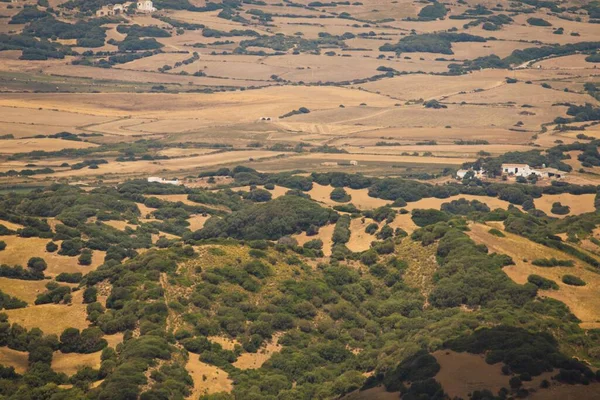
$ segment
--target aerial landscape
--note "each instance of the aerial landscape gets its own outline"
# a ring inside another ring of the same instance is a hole
[[[599,0],[370,0],[348,1],[269,0],[0,0],[0,399],[37,400],[290,400],[294,399],[409,400],[600,399],[600,23]]]

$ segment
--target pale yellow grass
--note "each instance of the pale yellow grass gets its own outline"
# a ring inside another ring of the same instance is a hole
[[[223,336],[208,336],[208,339],[212,342],[217,343],[221,345],[223,349],[228,350],[234,350],[235,346],[240,344],[237,340],[228,338]]]
[[[97,145],[91,143],[58,139],[40,138],[38,139],[18,139],[4,140],[0,141],[0,153],[6,154],[10,154],[24,152],[29,152],[37,150],[54,151],[71,148],[80,149],[94,147]]]
[[[147,207],[145,204],[141,203],[136,203],[141,214],[141,218],[146,219],[146,217],[154,211],[157,209],[155,208]]]
[[[321,185],[317,183],[313,183],[313,188],[308,193],[312,199],[316,201],[332,207],[336,205],[351,203],[360,209],[371,209],[391,204],[391,202],[386,200],[370,197],[368,194],[368,189],[358,189],[344,188],[351,197],[350,201],[346,203],[340,203],[330,199],[330,194],[334,188],[328,185],[327,186]]]
[[[281,336],[281,334],[275,334],[271,340],[264,346],[259,349],[256,353],[245,353],[241,354],[238,358],[233,364],[236,367],[242,369],[257,369],[261,367],[273,354],[278,352],[281,350],[282,346],[278,344],[279,339]]]
[[[127,227],[131,228],[135,230],[138,226],[133,224],[128,223],[125,221],[116,220],[112,220],[110,221],[103,221],[103,223],[112,227],[119,230],[124,231],[126,227]]]
[[[594,203],[595,195],[591,194],[574,195],[567,193],[562,194],[550,195],[548,194],[544,195],[540,198],[534,199],[534,203],[537,209],[540,209],[550,216],[561,218],[565,218],[565,215],[558,215],[551,213],[552,204],[559,201],[562,205],[566,205],[570,207],[570,213],[566,215],[578,215],[595,211]]]
[[[15,372],[22,374],[28,369],[28,352],[23,352],[11,349],[7,347],[0,347],[0,365],[7,366],[11,366],[15,368]]]
[[[500,76],[482,73],[467,74],[469,75],[451,76],[408,75],[367,83],[360,86],[368,91],[382,93],[404,101],[409,100],[439,98],[446,96],[457,94],[462,91],[470,92],[476,89],[488,89],[505,84],[505,80]]]
[[[211,153],[215,151],[214,149],[210,149],[206,148],[207,149],[197,148],[167,148],[169,149],[160,150],[157,154],[170,157],[185,157],[198,155],[203,154]]]
[[[386,162],[391,163],[395,162],[400,163],[431,164],[454,165],[460,165],[466,162],[474,161],[474,158],[462,157],[453,158],[447,157],[440,157],[420,156],[422,157],[408,156],[380,155],[362,154],[325,154],[312,153],[298,156],[299,159],[306,160],[317,160],[325,162],[348,162],[354,160],[359,162]]]
[[[78,291],[73,294],[73,299],[72,304],[68,305],[60,304],[49,304],[30,306],[22,309],[8,310],[3,311],[8,315],[9,323],[17,323],[28,329],[39,328],[46,334],[53,334],[60,335],[66,328],[73,327],[81,330],[87,328],[89,324],[87,319],[86,305],[82,303],[82,291]]]
[[[140,116],[147,118],[170,118],[174,119],[185,118],[194,124],[189,129],[217,124],[254,122],[264,115],[278,116],[303,106],[313,110],[328,108],[338,108],[339,104],[367,102],[374,106],[393,106],[393,101],[382,96],[338,87],[273,87],[250,91],[223,92],[211,94],[129,94],[125,93],[113,94],[51,94],[3,94],[0,98],[0,106],[9,106],[26,113],[25,109],[42,107],[96,115],[119,117]],[[96,69],[85,67],[95,73]]]
[[[194,381],[194,386],[191,394],[188,399],[196,399],[203,395],[221,392],[230,392],[233,388],[233,383],[226,372],[219,368],[200,361],[199,356],[195,354],[190,354],[188,362],[186,364],[186,369]]]
[[[425,145],[382,146],[372,146],[377,142],[374,140],[370,140],[371,147],[363,146],[356,147],[356,142],[351,142],[352,146],[347,146],[343,148],[350,153],[359,154],[398,155],[404,152],[412,153],[416,151],[420,153],[427,152],[431,152],[434,156],[441,157],[478,157],[479,151],[484,151],[494,155],[500,155],[512,151],[527,151],[535,149],[534,147],[525,145],[494,144],[488,145],[457,145],[451,144]],[[339,141],[347,144],[348,139],[344,138]],[[367,143],[367,140],[362,140],[361,143]]]
[[[7,221],[3,220],[0,220],[0,225],[2,225],[11,230],[16,231],[24,228],[24,226],[20,224]]]
[[[49,282],[46,280],[30,281],[0,277],[0,290],[9,295],[17,298],[26,302],[30,305],[33,305],[37,295],[45,292],[46,290],[45,285]]]
[[[504,268],[507,275],[517,283],[522,284],[526,283],[529,275],[536,274],[555,281],[559,286],[559,290],[540,291],[540,295],[550,297],[565,303],[570,309],[582,322],[582,327],[600,327],[600,276],[586,268],[582,262],[567,254],[535,243],[517,235],[505,232],[506,237],[500,238],[489,233],[490,226],[479,224],[470,224],[471,231],[466,233],[476,242],[485,244],[491,252],[495,252],[511,256],[515,264]],[[537,267],[531,264],[532,260],[539,258],[552,258],[569,259],[575,262],[575,267]],[[586,286],[578,287],[563,284],[561,280],[566,273],[578,276],[586,282]]]
[[[336,224],[331,224],[319,228],[319,234],[312,236],[307,236],[305,231],[300,234],[294,235],[292,236],[297,240],[299,245],[302,245],[307,242],[314,239],[318,239],[322,240],[323,244],[323,252],[325,256],[330,256],[333,244],[332,239],[333,232]]]
[[[405,230],[409,235],[419,227],[413,222],[410,212],[407,214],[398,214],[395,218],[393,222],[389,224],[393,229],[399,228]]]
[[[211,217],[209,216],[195,215],[190,218],[186,220],[190,223],[189,228],[192,232],[203,228],[205,223]]]
[[[351,221],[350,228],[351,234],[350,239],[346,245],[351,251],[355,252],[359,252],[367,250],[370,248],[370,243],[378,239],[374,235],[366,233],[365,229],[369,224],[374,222],[374,220],[365,218],[363,223],[363,218],[356,218]]]
[[[63,353],[57,350],[53,355],[51,367],[56,373],[64,373],[68,376],[74,375],[77,371],[83,367],[90,367],[96,369],[100,368],[101,360],[101,351],[89,354],[69,353]]]
[[[576,54],[560,57],[552,58],[533,63],[532,66],[533,67],[541,66],[542,68],[555,69],[580,69],[589,68],[593,69],[595,64],[584,60],[589,55],[583,54]]]
[[[50,253],[45,251],[45,246],[51,240],[33,237],[31,238],[24,238],[12,236],[0,236],[0,240],[5,241],[7,245],[6,249],[0,253],[0,262],[5,264],[26,266],[28,261],[32,257],[40,257],[44,259],[48,265],[45,274],[51,276],[57,275],[62,272],[69,272],[67,273],[80,272],[85,274],[96,269],[104,261],[105,252],[94,250],[92,257],[92,264],[88,266],[82,266],[78,264],[78,257],[71,257],[59,255],[58,252]],[[62,241],[57,241],[59,248]]]
[[[256,160],[278,156],[279,153],[263,150],[245,150],[238,151],[209,154],[180,159],[171,159],[156,161],[114,162],[100,166],[100,169],[83,169],[72,171],[57,172],[51,176],[56,177],[79,177],[95,175],[138,174],[153,174],[169,172],[171,174],[179,172],[188,171],[191,169],[233,163],[242,163],[249,162],[251,159]],[[41,179],[45,179],[42,174],[37,176]]]

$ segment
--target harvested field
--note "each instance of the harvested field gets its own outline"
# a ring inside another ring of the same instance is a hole
[[[365,228],[371,223],[375,220],[365,218],[363,223],[363,218],[356,218],[351,221],[350,227],[351,233],[350,239],[346,245],[348,249],[354,252],[361,252],[369,249],[371,242],[378,239],[373,235],[366,233]]]
[[[0,153],[7,154],[11,154],[23,152],[28,152],[37,150],[54,151],[73,148],[78,149],[88,148],[98,146],[91,143],[68,140],[43,138],[39,139],[35,138],[36,139],[24,139],[4,140],[0,141]]]
[[[203,395],[221,392],[230,392],[233,388],[233,383],[226,372],[219,368],[202,362],[197,354],[190,354],[189,359],[186,364],[186,369],[194,381],[194,386],[191,394],[187,399],[196,399]]]
[[[374,162],[403,163],[426,164],[457,165],[460,165],[466,162],[476,161],[474,158],[460,158],[440,157],[420,156],[422,157],[408,156],[380,155],[362,154],[325,154],[312,153],[304,155],[303,154],[296,157],[303,160],[314,160],[320,162],[345,162],[349,163],[352,159],[359,162]]]
[[[73,327],[80,329],[84,329],[88,327],[89,323],[87,319],[86,305],[82,303],[82,291],[78,291],[73,294],[73,299],[72,304],[68,305],[60,304],[49,304],[30,306],[22,309],[8,310],[3,311],[8,315],[10,323],[17,323],[29,329],[37,327],[41,329],[45,334],[53,334],[60,335],[66,328]]]
[[[271,356],[273,354],[281,350],[282,346],[277,343],[282,334],[275,334],[271,340],[266,345],[262,347],[255,353],[242,353],[238,358],[233,364],[236,367],[242,369],[257,369],[261,367]]]
[[[600,275],[587,269],[585,264],[577,259],[565,253],[532,242],[527,239],[504,231],[506,238],[500,238],[489,233],[490,226],[479,224],[470,224],[471,231],[466,233],[476,242],[485,244],[491,252],[495,252],[510,255],[516,264],[503,268],[507,275],[517,283],[522,284],[526,282],[529,275],[536,274],[555,281],[559,286],[559,290],[540,291],[540,295],[553,298],[565,303],[570,309],[582,322],[581,326],[588,328],[600,328]],[[531,264],[532,260],[539,258],[552,258],[574,260],[575,267],[538,267]],[[566,274],[576,275],[586,282],[585,286],[578,287],[562,284],[561,277]]]
[[[573,195],[568,193],[552,195],[547,194],[540,198],[534,199],[535,208],[543,211],[548,215],[553,217],[562,218],[566,217],[567,215],[559,215],[551,213],[552,203],[559,202],[563,205],[570,206],[570,212],[568,215],[579,215],[584,213],[595,212],[594,202],[595,196],[594,194]]]
[[[71,170],[59,172],[51,175],[54,177],[81,177],[98,175],[102,175],[106,176],[110,175],[137,174],[155,174],[168,172],[172,174],[185,171],[196,168],[236,163],[245,163],[252,160],[274,157],[281,153],[257,150],[246,150],[244,151],[226,152],[214,154],[201,155],[182,159],[172,159],[156,161],[114,162],[105,165],[101,165],[99,169],[89,169],[87,168],[73,171]],[[42,179],[43,175],[37,175]]]
[[[11,265],[17,265],[26,266],[28,260],[32,257],[41,257],[47,262],[48,267],[44,274],[51,276],[57,275],[62,272],[81,272],[84,274],[97,268],[104,261],[105,252],[101,251],[93,251],[92,260],[92,264],[88,266],[81,266],[78,262],[78,257],[71,257],[59,255],[58,252],[50,253],[45,251],[45,246],[51,240],[33,237],[31,238],[24,238],[12,236],[0,236],[0,240],[7,242],[7,248],[0,254],[0,260],[4,263]],[[62,241],[57,241],[59,247]]]

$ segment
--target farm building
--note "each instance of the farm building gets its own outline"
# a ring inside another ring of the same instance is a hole
[[[520,177],[527,177],[533,174],[541,178],[562,179],[567,173],[554,168],[546,168],[545,166],[542,168],[532,168],[526,164],[503,164],[501,166],[503,174],[512,175]]]
[[[157,9],[153,6],[153,2],[149,0],[142,0],[137,2],[137,11],[145,13],[157,11],[155,10]]]
[[[162,178],[158,177],[148,177],[147,180],[150,183],[158,183],[167,184],[178,185],[182,185],[182,184],[178,179],[172,180],[166,180]]]
[[[502,167],[502,173],[504,174],[518,176],[527,177],[532,174],[534,170],[530,168],[528,164],[502,164],[501,169]]]
[[[484,172],[483,170],[463,169],[459,169],[456,174],[456,176],[458,179],[462,179],[466,176],[468,172],[473,172],[475,177],[480,178],[484,176]]]

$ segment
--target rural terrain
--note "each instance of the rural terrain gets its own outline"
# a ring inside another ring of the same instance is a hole
[[[385,0],[333,1],[287,0],[165,0],[130,2],[107,0],[0,0],[0,399],[181,400],[403,399],[408,400],[600,399],[600,29],[600,2],[587,0]],[[541,173],[524,176],[508,170],[525,166]]]

